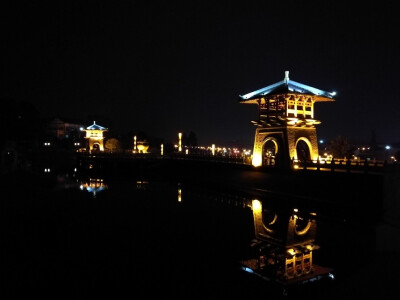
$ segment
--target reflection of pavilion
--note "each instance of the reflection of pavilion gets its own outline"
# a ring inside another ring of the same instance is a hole
[[[316,214],[312,212],[308,213],[301,213],[296,209],[277,212],[263,208],[261,201],[257,200],[253,200],[251,205],[253,213],[255,234],[255,238],[251,246],[251,252],[249,257],[241,262],[244,270],[251,272],[268,279],[274,279],[286,285],[297,283],[303,283],[307,281],[313,281],[324,278],[332,278],[331,269],[319,266],[313,263],[313,251],[319,249],[319,246],[314,244],[316,232]]]
[[[90,178],[88,182],[84,182],[80,185],[80,189],[82,190],[86,189],[88,192],[93,193],[93,196],[96,197],[96,194],[108,188],[108,184],[107,186],[103,181],[103,179],[94,179]]]

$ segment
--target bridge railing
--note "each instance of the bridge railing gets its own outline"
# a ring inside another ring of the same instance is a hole
[[[231,155],[211,155],[194,153],[189,154],[174,152],[163,155],[152,153],[141,153],[123,152],[118,152],[78,153],[78,157],[113,159],[172,159],[181,160],[204,161],[222,163],[248,165],[252,165],[252,160],[251,156]],[[342,172],[356,172],[360,173],[377,172],[379,173],[384,172],[388,164],[386,160],[358,160],[344,159],[322,160],[303,160],[293,159],[290,164],[293,170],[323,171]],[[276,168],[275,163],[265,162],[264,168]]]
[[[171,153],[166,157],[174,159],[189,160],[205,161],[214,162],[226,163],[235,164],[244,164],[251,165],[251,157],[249,156],[231,155],[224,155],[226,156],[218,155],[217,155],[195,154],[172,153]]]
[[[383,172],[387,165],[387,160],[359,160],[343,159],[321,160],[302,160],[292,159],[292,168],[296,170],[308,170],[340,172],[361,172],[365,173],[372,172]]]
[[[101,152],[81,152],[77,153],[78,157],[94,158],[125,159],[166,159],[187,160],[217,162],[221,163],[240,164],[246,164],[251,165],[251,156],[229,155],[216,155],[200,154],[196,153],[188,154],[178,152],[174,152],[168,153],[163,155],[154,153],[132,153],[132,151],[120,151],[108,152],[103,151]]]

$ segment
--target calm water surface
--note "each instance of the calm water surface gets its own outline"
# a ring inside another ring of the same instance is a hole
[[[239,269],[237,264],[248,252],[254,236],[254,221],[250,204],[254,197],[226,191],[211,190],[206,186],[186,185],[171,181],[140,181],[128,178],[105,181],[99,177],[96,181],[68,176],[60,176],[51,180],[21,175],[4,178],[2,184],[3,195],[2,200],[2,291],[9,299],[37,295],[43,299],[51,298],[86,299],[101,296],[124,298],[139,297],[143,298],[158,297],[165,299],[274,299],[283,297],[281,288]],[[330,299],[345,299],[350,285],[357,281],[359,270],[363,270],[369,261],[375,260],[375,234],[372,226],[354,221],[339,213],[340,207],[335,211],[329,210],[321,203],[303,203],[295,198],[282,200],[271,196],[260,200],[267,206],[271,206],[278,210],[295,208],[316,213],[317,230],[315,243],[321,247],[314,252],[314,263],[334,268],[335,280],[328,284],[317,284],[294,290],[285,298]]]

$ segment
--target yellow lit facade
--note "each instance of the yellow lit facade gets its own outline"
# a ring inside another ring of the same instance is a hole
[[[149,147],[149,143],[145,140],[138,140],[137,136],[134,136],[133,139],[133,148],[132,153],[149,153],[148,151]]]
[[[137,146],[137,152],[140,153],[148,153],[149,145],[147,141],[137,141],[136,148]]]
[[[85,129],[86,134],[85,138],[88,139],[89,149],[90,152],[104,151],[104,138],[103,133],[108,130],[108,129],[97,124],[95,122],[90,126]]]
[[[333,96],[336,93],[330,93],[296,82],[289,80],[289,72],[286,70],[284,80],[240,97],[240,103],[253,104],[258,104],[258,121],[251,121],[256,127],[252,162],[253,166],[273,166],[288,167],[293,159],[298,160],[313,161],[317,161],[319,157],[317,135],[315,125],[322,123],[314,118],[314,104],[317,102],[323,102],[334,101]]]

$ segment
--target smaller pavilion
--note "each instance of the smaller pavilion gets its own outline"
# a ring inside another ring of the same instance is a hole
[[[95,152],[104,151],[104,139],[103,132],[108,130],[108,129],[97,124],[96,124],[94,120],[94,123],[85,129],[86,134],[85,138],[88,139],[89,147],[89,152]]]

